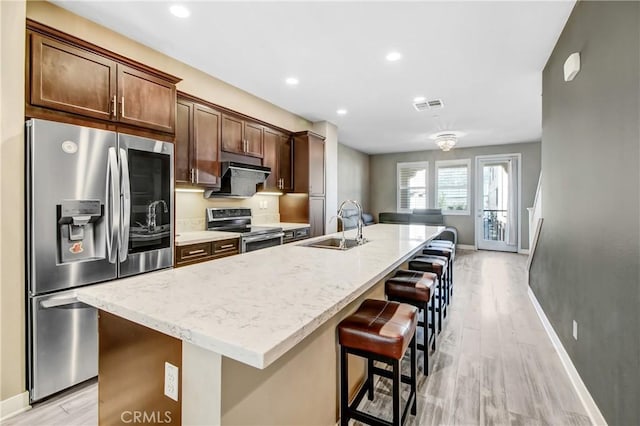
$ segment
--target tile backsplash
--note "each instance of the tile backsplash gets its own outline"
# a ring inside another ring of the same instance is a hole
[[[208,207],[229,207],[236,208],[240,207],[251,208],[252,214],[252,220],[254,224],[276,223],[280,221],[278,196],[270,195],[261,195],[257,194],[250,198],[246,199],[221,198],[211,199],[205,199],[202,193],[196,192],[175,192],[176,213],[176,232],[201,231],[206,229],[205,210]]]

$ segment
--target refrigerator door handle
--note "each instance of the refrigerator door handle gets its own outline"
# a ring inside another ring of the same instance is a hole
[[[127,151],[120,147],[121,186],[122,202],[122,224],[119,242],[120,253],[119,258],[120,262],[124,262],[127,258],[128,254],[129,234],[130,229],[131,207],[130,179],[129,177],[128,160]]]
[[[60,307],[74,304],[81,303],[76,296],[71,296],[73,297],[51,298],[46,300],[40,301],[40,306],[45,309],[50,308]],[[90,306],[86,305],[85,307],[89,308]]]
[[[116,151],[114,147],[109,147],[108,152],[107,183],[106,198],[108,205],[108,214],[109,218],[107,224],[107,256],[110,263],[115,264],[117,251],[116,248],[116,238],[119,238],[118,231],[118,227],[120,219],[120,198],[117,185],[119,181],[119,175]]]

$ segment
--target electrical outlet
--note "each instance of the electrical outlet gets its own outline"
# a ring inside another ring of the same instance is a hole
[[[578,340],[578,325],[577,321],[573,320],[573,338],[576,340]]]
[[[179,373],[179,368],[167,362],[165,362],[165,367],[164,390],[164,394],[175,401],[178,401]]]

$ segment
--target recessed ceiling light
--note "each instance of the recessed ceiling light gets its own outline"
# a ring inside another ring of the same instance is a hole
[[[386,56],[386,60],[391,61],[391,62],[400,60],[402,58],[402,54],[396,51],[391,51],[393,52],[389,52]]]
[[[339,115],[346,115],[348,111],[346,109],[340,108],[342,109],[339,109],[335,112]]]
[[[299,80],[295,77],[287,77],[285,81],[287,85],[295,86],[299,84]]]
[[[177,17],[181,18],[185,18],[190,16],[190,12],[185,6],[181,5],[171,5],[169,9],[172,14]]]
[[[413,100],[414,103],[421,103],[426,101],[426,98],[422,96],[418,96],[420,97],[415,97]]]

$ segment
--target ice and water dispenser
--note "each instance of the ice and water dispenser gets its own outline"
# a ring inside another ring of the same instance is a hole
[[[104,214],[104,206],[97,200],[64,200],[58,206],[58,233],[60,259],[61,263],[66,263],[80,261],[104,256],[96,246],[98,245],[96,228],[95,224]]]

